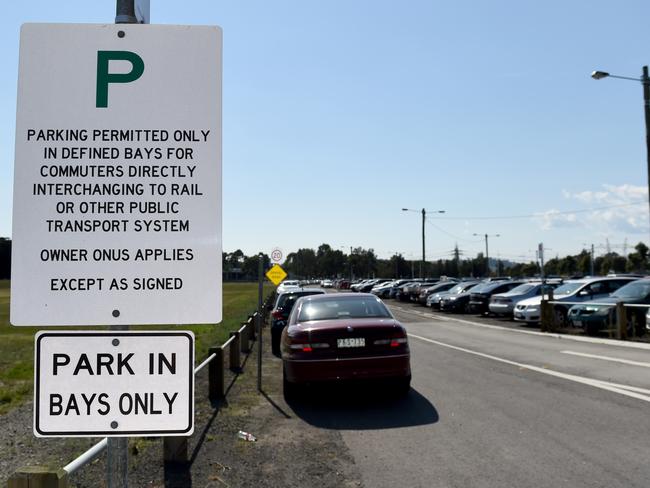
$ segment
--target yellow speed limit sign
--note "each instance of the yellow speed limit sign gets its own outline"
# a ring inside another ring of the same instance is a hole
[[[279,285],[287,276],[287,274],[282,268],[282,267],[276,264],[266,273],[266,277],[275,285]]]

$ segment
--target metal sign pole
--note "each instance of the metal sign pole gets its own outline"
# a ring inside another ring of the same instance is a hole
[[[107,456],[106,460],[107,488],[128,488],[128,437],[109,437],[107,444]],[[135,12],[134,0],[117,0],[116,5],[116,13],[115,24],[133,23],[137,23]],[[110,330],[127,330],[129,326],[112,326]]]
[[[107,473],[107,488],[128,488],[128,437],[109,437],[107,444],[107,457],[106,461]]]
[[[107,488],[128,488],[128,437],[108,437],[107,442],[106,473]],[[119,325],[110,326],[110,330],[128,330],[129,326]]]
[[[258,391],[262,392],[262,346],[263,342],[262,325],[263,290],[263,254],[258,254],[258,306],[257,321],[258,343],[258,376],[257,383]]]

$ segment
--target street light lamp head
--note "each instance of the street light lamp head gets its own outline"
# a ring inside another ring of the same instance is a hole
[[[407,211],[410,209],[404,208],[402,208],[402,211]]]
[[[607,72],[601,71],[594,71],[591,73],[591,77],[596,80],[599,80],[607,77],[611,75]]]

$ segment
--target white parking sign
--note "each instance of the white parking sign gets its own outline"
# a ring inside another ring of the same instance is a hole
[[[196,26],[60,24],[24,24],[21,33],[17,111],[13,223],[13,244],[10,321],[14,325],[112,325],[218,323],[221,319],[221,31],[218,27]]]
[[[137,332],[133,331],[115,332],[48,332],[38,332],[35,342],[34,434],[39,437],[62,436],[155,436],[191,435],[193,429],[194,391],[194,335],[190,332]]]

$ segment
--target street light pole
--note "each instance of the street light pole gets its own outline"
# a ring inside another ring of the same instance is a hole
[[[599,80],[608,77],[626,80],[637,81],[641,82],[643,90],[645,125],[646,139],[646,159],[648,175],[648,196],[649,210],[650,208],[650,77],[648,71],[648,66],[643,66],[641,78],[637,78],[615,75],[602,71],[593,71],[591,75],[592,79]]]
[[[641,82],[643,86],[644,108],[645,120],[646,138],[647,170],[648,168],[649,209],[650,207],[650,78],[648,74],[648,66],[643,66]]]
[[[425,251],[425,228],[426,214],[427,212],[425,208],[423,208],[419,211],[422,215],[422,260],[420,264],[420,278],[424,278],[423,273],[425,269],[426,258]],[[402,211],[418,212],[418,210],[410,209],[406,208],[402,208]],[[436,210],[438,211],[433,211],[433,213],[445,213],[445,210]]]
[[[425,264],[426,260],[425,253],[425,227],[426,211],[423,207],[421,211],[422,213],[422,260],[420,266],[420,278],[424,278],[423,273],[423,268],[424,268],[426,272]]]

